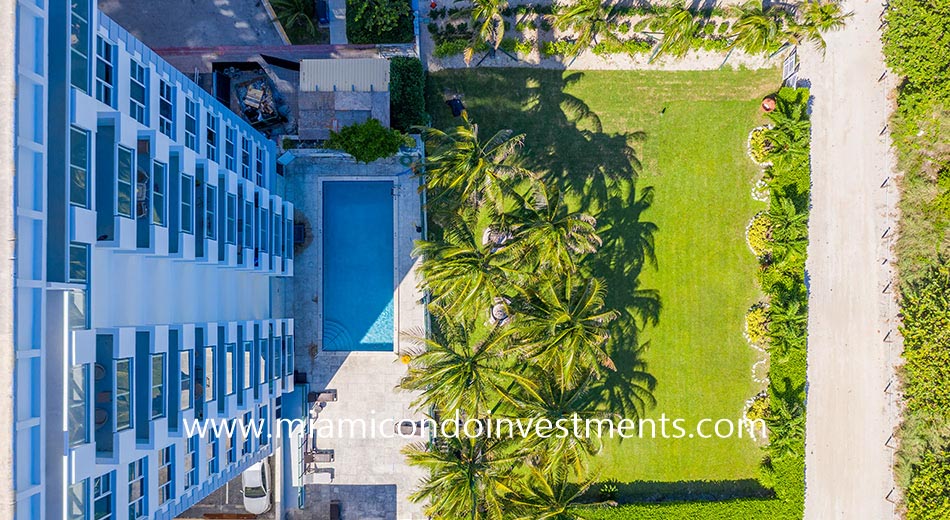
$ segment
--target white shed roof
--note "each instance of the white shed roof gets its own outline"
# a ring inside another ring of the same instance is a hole
[[[385,92],[389,90],[390,69],[388,60],[379,58],[357,58],[355,59],[314,59],[302,60],[300,66],[300,90],[304,92],[330,92],[334,91]]]

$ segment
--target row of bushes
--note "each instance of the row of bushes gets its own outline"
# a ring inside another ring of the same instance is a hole
[[[898,93],[898,107],[890,126],[901,172],[900,235],[897,246],[901,314],[905,364],[902,369],[906,410],[899,434],[900,442],[896,467],[897,482],[903,490],[907,519],[950,517],[950,417],[950,393],[946,384],[950,377],[950,314],[950,230],[950,54],[946,38],[950,31],[950,1],[892,0],[887,9],[883,39],[887,65],[904,78]]]

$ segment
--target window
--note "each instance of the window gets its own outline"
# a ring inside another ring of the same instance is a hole
[[[165,354],[153,354],[151,358],[151,418],[155,419],[165,415],[165,400],[163,397],[163,393],[165,370]]]
[[[215,389],[214,382],[215,370],[214,372],[215,362],[215,346],[205,346],[205,355],[204,372],[205,384],[203,390],[206,402],[214,400]]]
[[[171,445],[159,451],[158,467],[159,506],[170,500],[174,495],[174,479],[172,462],[173,450],[173,446]]]
[[[236,172],[236,146],[237,132],[235,128],[228,126],[226,127],[225,144],[225,165],[228,170]]]
[[[71,127],[70,136],[70,202],[75,205],[85,208],[89,208],[88,192],[89,148],[89,132],[77,127]]]
[[[244,429],[244,435],[242,447],[242,455],[250,454],[251,450],[251,441],[253,428],[251,428],[251,423],[252,419],[251,412],[246,412],[243,417]]]
[[[236,220],[236,205],[237,203],[235,195],[231,194],[227,194],[226,219],[226,243],[231,244],[235,244]]]
[[[90,50],[89,19],[90,9],[88,0],[71,0],[71,18],[70,22],[71,30],[70,45],[71,49],[70,58],[70,79],[71,85],[84,92],[89,93],[88,75]]]
[[[225,435],[226,463],[229,464],[236,462],[237,446],[235,435]],[[237,431],[237,430],[234,418],[229,420],[229,429],[232,433]]]
[[[242,176],[246,179],[250,179],[251,143],[249,139],[245,138],[242,141],[241,168],[241,172]]]
[[[260,420],[262,424],[260,440],[260,445],[267,445],[269,440],[269,431],[268,410],[267,406],[261,406],[259,409],[259,414]]]
[[[252,353],[252,341],[246,341],[243,345],[243,388],[246,389],[250,388],[252,383],[252,360],[253,362]]]
[[[88,516],[86,513],[86,509],[88,486],[88,479],[85,479],[70,486],[68,492],[66,517],[70,520],[86,520]]]
[[[267,234],[269,222],[268,211],[266,208],[261,207],[259,215],[260,215],[259,221],[260,227],[260,239],[258,243],[260,251],[265,252],[267,251]]]
[[[206,448],[207,467],[209,476],[217,473],[219,469],[217,454],[219,439],[213,436],[209,438]]]
[[[281,347],[282,339],[279,337],[272,337],[271,339],[273,364],[272,369],[272,379],[279,379],[282,375],[281,363],[282,357]]]
[[[175,87],[165,80],[161,80],[159,84],[160,90],[159,117],[159,128],[162,134],[174,139],[175,101]]]
[[[146,88],[147,82],[147,69],[132,58],[130,61],[130,116],[143,125],[147,125],[147,92]]]
[[[153,187],[152,197],[153,217],[153,223],[161,226],[165,226],[166,202],[166,191],[167,165],[153,160],[153,173],[152,177]]]
[[[185,123],[185,145],[192,150],[197,151],[198,115],[198,106],[196,102],[190,98],[186,100]]]
[[[286,220],[284,238],[285,242],[284,249],[285,253],[284,256],[289,259],[293,259],[293,238],[293,220],[291,219]]]
[[[249,200],[246,204],[245,213],[245,222],[244,247],[249,248],[253,248],[254,244],[254,233],[253,228],[254,212],[254,208],[252,203]]]
[[[93,484],[93,520],[106,520],[114,518],[113,512],[114,508],[114,499],[112,489],[113,474],[110,472],[94,479]]]
[[[235,343],[228,343],[225,347],[225,363],[224,367],[225,375],[224,373],[225,381],[225,394],[229,395],[233,394],[235,390],[234,385],[234,373],[235,369],[234,360]]]
[[[132,203],[134,195],[132,177],[133,179],[134,159],[132,149],[118,147],[117,168],[117,190],[116,211],[118,215],[130,218],[132,217]]]
[[[88,386],[88,365],[74,365],[70,371],[68,398],[69,438],[70,446],[76,446],[88,442],[88,408],[87,404]]]
[[[281,216],[275,213],[273,216],[272,231],[273,229],[273,244],[271,250],[274,255],[281,256],[281,243],[282,245],[281,236]]]
[[[197,485],[198,481],[198,463],[197,456],[199,441],[199,436],[195,435],[188,439],[188,451],[185,458],[185,491]]]
[[[216,216],[216,206],[217,200],[216,191],[216,187],[209,184],[207,185],[206,208],[206,237],[211,240],[216,240],[217,223]]]
[[[131,382],[131,359],[124,359],[116,360],[115,400],[116,412],[116,431],[121,431],[130,428],[132,423],[132,417],[131,394],[132,389]]]
[[[180,410],[186,410],[192,407],[192,372],[193,368],[192,361],[192,351],[187,350],[179,352],[179,363],[180,375],[179,379],[180,393]]]
[[[73,242],[69,245],[69,269],[68,282],[73,283],[87,284],[88,279],[89,245]]]
[[[97,37],[97,47],[95,95],[98,100],[110,106],[114,106],[114,91],[115,79],[113,58],[114,54],[114,46],[106,40],[101,37]]]
[[[182,231],[189,234],[193,233],[194,213],[194,204],[193,197],[194,181],[193,177],[186,175],[181,175],[181,186],[180,190],[181,196],[181,217],[180,219]]]
[[[71,330],[82,329],[88,329],[89,325],[88,318],[88,301],[85,289],[73,289],[68,291],[68,325]]]
[[[264,187],[264,174],[265,150],[259,146],[256,150],[255,161],[256,182],[260,186]]]
[[[209,111],[206,117],[206,154],[208,159],[215,162],[218,162],[218,117]]]
[[[285,375],[289,375],[293,374],[294,366],[294,336],[285,336],[286,346],[286,353],[284,367],[284,371]]]
[[[267,380],[266,370],[267,364],[267,356],[266,341],[263,339],[258,339],[259,367],[259,381],[263,382]]]
[[[147,495],[145,491],[146,487],[146,470],[147,458],[144,457],[129,464],[128,471],[129,482],[128,486],[129,502],[129,520],[147,519]]]

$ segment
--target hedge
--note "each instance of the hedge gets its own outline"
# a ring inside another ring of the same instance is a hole
[[[348,42],[352,44],[385,44],[410,43],[414,41],[413,14],[410,0],[346,0],[346,30]]]
[[[393,57],[390,62],[390,119],[391,127],[406,133],[414,126],[427,124],[424,93],[425,79],[422,63],[418,58],[410,57]]]

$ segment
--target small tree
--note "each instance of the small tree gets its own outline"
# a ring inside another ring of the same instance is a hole
[[[338,132],[331,132],[331,136],[325,145],[329,148],[341,150],[351,155],[358,161],[368,163],[378,159],[392,156],[398,151],[400,146],[407,142],[405,136],[399,132],[385,127],[376,119],[370,119],[365,122],[345,127]]]

